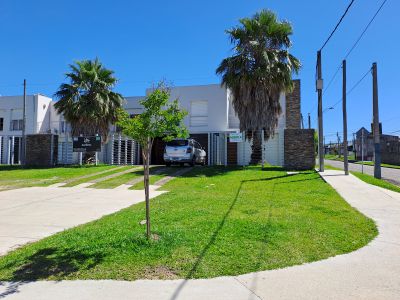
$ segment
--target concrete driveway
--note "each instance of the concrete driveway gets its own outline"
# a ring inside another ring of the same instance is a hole
[[[381,170],[382,179],[383,179],[396,185],[400,186],[400,169],[388,168],[382,167]],[[334,167],[342,169],[344,168],[343,163],[344,162],[332,160],[325,160],[327,165],[328,164]],[[352,171],[361,172],[362,170],[362,166],[361,164],[349,163],[349,170]],[[370,175],[374,176],[374,166],[364,165],[364,173]]]
[[[70,188],[60,187],[32,187],[0,192],[0,255],[27,243],[32,242],[51,235],[62,230],[95,220],[105,215],[110,214],[139,202],[144,201],[144,191],[123,189],[99,189],[85,188],[80,186]],[[151,197],[155,197],[163,192],[151,190]]]

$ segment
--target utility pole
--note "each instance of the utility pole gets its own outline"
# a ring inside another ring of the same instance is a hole
[[[347,106],[346,108],[347,102],[346,104],[347,98],[346,100],[347,92],[347,84],[346,79],[347,81],[346,74],[346,60],[343,60],[342,66],[343,70],[343,97],[342,101],[343,113],[343,147],[344,165],[344,169],[345,175],[349,175],[348,162],[348,157],[347,138]]]
[[[341,154],[340,153],[340,139],[338,131],[337,133],[337,150],[339,158],[340,158]]]
[[[361,153],[362,159],[361,157],[362,161],[362,173],[365,173],[363,172],[364,170],[364,128],[362,128],[362,138]]]
[[[324,172],[324,159],[323,138],[323,127],[322,96],[323,82],[322,78],[321,57],[321,51],[320,49],[317,53],[317,79],[316,86],[318,94],[318,132],[319,144],[318,148],[319,154],[319,170],[320,172]]]
[[[21,154],[21,164],[25,166],[26,160],[25,161],[26,156],[26,79],[24,79],[23,88],[23,120],[22,129]]]
[[[379,114],[378,105],[378,89],[377,70],[377,66],[376,62],[372,65],[373,85],[373,127],[374,149],[374,177],[380,180],[381,176],[381,159],[380,138]]]
[[[308,113],[308,129],[311,129],[311,120],[310,113]]]

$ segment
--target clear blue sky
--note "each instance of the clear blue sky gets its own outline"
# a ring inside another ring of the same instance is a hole
[[[0,5],[0,95],[21,94],[23,78],[28,80],[28,93],[41,93],[52,96],[63,79],[68,64],[75,60],[99,57],[106,67],[113,69],[120,81],[116,89],[125,96],[142,95],[149,84],[162,78],[170,79],[176,85],[218,83],[219,79],[215,74],[215,70],[221,59],[230,54],[231,47],[224,30],[236,25],[239,18],[249,16],[263,8],[274,10],[281,19],[289,20],[294,28],[292,53],[302,60],[303,68],[298,76],[302,81],[302,109],[306,122],[308,112],[312,112],[312,126],[316,124],[316,97],[314,81],[316,52],[331,31],[350,0],[299,1],[295,0],[256,1],[252,0],[148,1],[40,0],[33,1],[1,0]],[[389,133],[400,129],[399,80],[396,76],[399,66],[400,43],[398,39],[400,0],[389,0],[386,4],[364,37],[348,59],[348,84],[349,88],[369,69],[374,61],[378,62],[380,113],[384,132]],[[349,49],[383,0],[356,0],[345,20],[323,52],[323,75],[326,85]],[[362,126],[369,128],[372,115],[372,77],[368,76],[348,97],[349,134]],[[333,133],[342,131],[341,104],[326,113],[324,126],[328,141],[335,138]],[[328,107],[341,99],[341,73],[324,96],[324,107]]]

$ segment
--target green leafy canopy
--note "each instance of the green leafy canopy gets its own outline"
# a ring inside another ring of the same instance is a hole
[[[158,87],[143,100],[139,101],[145,110],[142,113],[132,118],[129,115],[126,111],[120,109],[118,113],[118,120],[117,125],[121,127],[123,133],[139,143],[143,147],[149,142],[159,137],[165,141],[169,141],[175,138],[184,138],[188,136],[187,128],[183,124],[183,120],[187,113],[184,109],[180,109],[179,104],[177,99],[168,104],[170,94],[168,89],[163,87]]]

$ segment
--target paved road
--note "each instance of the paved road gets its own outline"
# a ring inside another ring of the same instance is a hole
[[[99,218],[144,200],[144,191],[82,188],[81,186],[69,188],[63,187],[34,187],[5,191],[0,192],[0,255],[29,242],[32,242],[51,235],[55,233]],[[152,198],[163,192],[155,191],[151,191]]]
[[[73,299],[161,299],[165,300],[186,299],[196,300],[205,299],[231,300],[272,299],[400,299],[400,194],[382,189],[368,184],[351,175],[346,177],[339,171],[330,170],[321,174],[327,182],[333,186],[348,203],[377,222],[380,234],[368,245],[354,252],[312,263],[276,270],[257,272],[244,275],[201,280],[140,280],[131,282],[106,280],[98,281],[53,281],[0,283],[0,298],[7,295],[10,299],[40,299],[45,300],[56,299],[60,300]]]
[[[388,168],[382,167],[381,170],[382,179],[384,179],[387,181],[397,185],[400,186],[400,169]],[[329,160],[325,160],[326,164],[328,164],[334,167],[343,169],[343,162],[339,161]],[[350,171],[354,171],[361,172],[362,170],[362,165],[360,164],[349,163],[349,169]],[[374,167],[372,166],[364,165],[364,173],[374,176]]]

